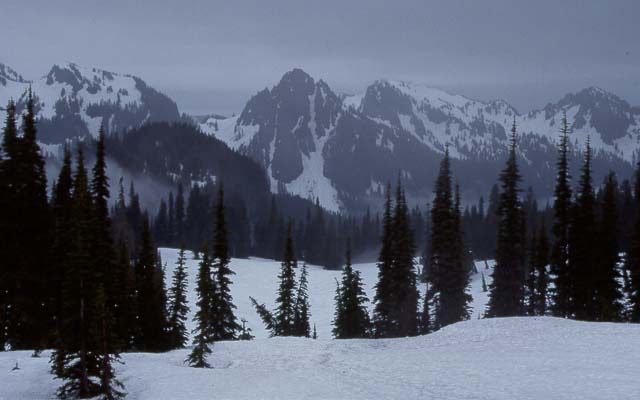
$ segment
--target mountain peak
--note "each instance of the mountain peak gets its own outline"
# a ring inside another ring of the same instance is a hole
[[[7,81],[12,81],[22,83],[26,83],[23,77],[19,74],[13,69],[6,64],[0,63],[0,84],[6,85]]]
[[[294,68],[283,75],[280,81],[279,85],[286,84],[290,86],[296,86],[300,84],[305,85],[310,83],[313,84],[314,82],[313,78],[303,70],[299,68]]]

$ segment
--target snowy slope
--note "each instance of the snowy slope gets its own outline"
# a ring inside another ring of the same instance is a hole
[[[289,338],[268,338],[248,300],[249,294],[271,305],[275,295],[279,263],[260,259],[233,260],[232,267],[236,273],[232,290],[239,317],[247,318],[257,338],[249,342],[222,342],[214,345],[210,361],[214,368],[207,370],[188,368],[184,364],[188,349],[159,354],[132,353],[123,355],[124,365],[116,366],[117,374],[126,386],[130,399],[144,400],[179,399],[348,399],[540,399],[631,399],[640,396],[637,368],[640,363],[640,325],[577,322],[552,318],[520,318],[477,320],[477,314],[486,304],[486,294],[481,291],[481,273],[490,276],[492,264],[477,263],[478,273],[473,276],[470,291],[474,297],[474,311],[470,321],[459,323],[427,336],[401,339],[369,340],[330,340],[330,334],[336,273],[311,266],[309,280],[312,320],[317,324],[319,339]],[[31,358],[31,352],[0,352],[0,399],[52,399],[59,383],[49,374],[48,350],[39,358]],[[371,297],[377,271],[373,263],[354,266],[362,273],[367,291]],[[193,290],[198,261],[188,259],[190,293],[188,299],[192,307],[195,300]],[[176,250],[162,248],[161,253],[170,278],[176,257]],[[17,361],[21,370],[10,371]]]
[[[172,100],[148,86],[140,79],[131,75],[119,74],[95,68],[83,67],[73,63],[53,65],[45,76],[29,82],[8,66],[0,64],[0,107],[4,107],[10,98],[16,101],[19,110],[24,106],[27,91],[30,85],[36,100],[36,110],[38,117],[45,121],[40,123],[44,134],[40,136],[47,143],[62,143],[61,132],[47,132],[51,130],[67,130],[70,136],[97,135],[100,125],[103,124],[107,132],[116,132],[139,126],[145,122],[161,120],[176,121],[180,119],[177,107]],[[4,120],[4,111],[0,110],[0,117]]]

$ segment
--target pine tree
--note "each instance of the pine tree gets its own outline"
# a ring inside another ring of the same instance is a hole
[[[521,178],[518,169],[516,158],[516,126],[514,118],[511,134],[511,140],[508,160],[505,167],[500,176],[502,190],[500,197],[498,213],[499,221],[497,241],[496,262],[493,273],[493,280],[490,286],[490,292],[487,316],[492,317],[501,317],[524,315],[524,242],[522,226],[523,215],[521,202],[519,198],[519,189],[518,184]]]
[[[366,305],[368,301],[362,285],[362,281],[359,272],[353,270],[351,263],[351,246],[348,241],[345,259],[345,266],[343,270],[341,283],[337,283],[336,296],[336,309],[333,323],[334,327],[332,332],[335,338],[339,339],[356,338],[363,338],[368,336],[370,325],[369,317]]]
[[[141,337],[140,327],[136,319],[137,313],[140,308],[138,302],[135,273],[130,258],[130,253],[125,242],[121,239],[118,245],[118,256],[115,273],[118,284],[114,295],[115,307],[115,315],[116,327],[120,341],[120,347],[126,351],[135,347],[137,339]]]
[[[418,333],[418,314],[417,310],[419,296],[416,286],[417,278],[413,262],[414,249],[413,238],[408,216],[408,210],[400,179],[396,191],[396,200],[392,218],[389,193],[385,206],[385,216],[383,241],[378,263],[378,274],[379,280],[376,288],[375,307],[374,313],[375,335],[381,337],[398,337],[414,335]]]
[[[284,254],[280,272],[278,278],[280,280],[276,301],[276,309],[273,311],[268,310],[264,303],[259,303],[252,297],[250,297],[252,303],[265,325],[266,329],[270,331],[270,336],[297,336],[296,325],[296,310],[301,311],[296,306],[296,300],[298,297],[295,292],[296,286],[294,270],[297,266],[293,244],[292,231],[292,224],[288,223],[287,229]],[[297,320],[300,321],[300,313]]]
[[[429,244],[429,256],[427,264],[427,278],[431,286],[431,297],[434,304],[435,318],[431,329],[439,329],[445,326],[469,318],[468,307],[471,297],[466,291],[469,281],[469,275],[464,264],[464,246],[462,240],[458,190],[456,190],[455,202],[452,193],[448,147],[440,166],[440,170],[435,189],[435,197],[431,211],[431,228]]]
[[[554,239],[551,250],[550,269],[553,276],[554,287],[553,294],[553,315],[560,317],[569,317],[572,286],[569,269],[569,231],[571,219],[572,199],[568,159],[569,129],[565,111],[563,115],[560,141],[559,146],[559,155],[557,163],[557,174],[554,195],[554,220],[552,230]]]
[[[620,275],[618,271],[619,255],[619,250],[617,226],[618,217],[617,206],[617,197],[618,187],[615,175],[612,171],[606,178],[601,207],[601,218],[597,244],[599,254],[595,266],[593,288],[595,296],[593,314],[595,320],[602,321],[616,321],[620,319],[622,311],[621,304],[621,289],[618,282]]]
[[[535,255],[533,265],[535,272],[535,283],[533,289],[533,314],[536,315],[542,316],[546,314],[548,306],[547,305],[548,281],[547,266],[549,263],[549,246],[544,223],[543,223],[539,230],[538,236],[535,242],[536,244]]]
[[[9,189],[4,217],[6,225],[8,242],[4,245],[10,250],[2,261],[13,267],[13,272],[9,278],[11,310],[8,323],[8,336],[12,349],[41,349],[48,345],[48,335],[52,328],[50,316],[53,312],[46,279],[55,272],[48,258],[48,251],[51,244],[51,217],[47,196],[47,185],[43,158],[38,144],[33,95],[30,88],[27,95],[26,109],[22,116],[22,137],[16,137],[14,126],[8,127],[9,137],[4,140],[4,150],[8,157],[3,163],[5,170],[5,187]]]
[[[292,233],[292,225],[290,222],[287,227],[287,232],[285,246],[285,250],[282,263],[281,271],[278,277],[280,282],[276,302],[276,309],[274,315],[276,323],[276,336],[294,336],[295,306],[294,289],[295,291],[295,274],[294,270],[297,266],[293,244]]]
[[[96,291],[94,302],[95,306],[93,313],[94,323],[97,328],[96,333],[96,350],[99,368],[99,377],[100,381],[98,393],[100,398],[106,400],[113,400],[125,397],[124,386],[116,377],[113,362],[120,362],[120,358],[115,345],[118,339],[116,333],[111,330],[113,321],[110,308],[106,303],[106,295],[103,286],[99,285]]]
[[[628,282],[626,290],[630,305],[629,317],[629,321],[637,323],[640,322],[640,206],[636,210],[635,219],[633,223],[633,227],[630,246],[627,252],[625,263],[625,269],[628,274]],[[636,201],[640,200],[640,162],[636,165],[634,188],[634,197]]]
[[[187,288],[186,256],[184,246],[182,246],[179,252],[175,270],[173,276],[171,288],[169,290],[169,300],[170,300],[168,325],[169,331],[169,341],[171,349],[183,348],[187,341],[187,335],[185,323],[189,309],[186,298]]]
[[[96,287],[99,277],[93,266],[95,261],[92,256],[93,210],[92,198],[89,189],[82,149],[79,148],[73,185],[72,208],[72,230],[69,256],[65,261],[65,276],[63,284],[63,302],[61,328],[61,340],[54,356],[54,371],[59,373],[58,377],[65,381],[58,391],[58,396],[62,398],[89,398],[100,393],[99,377],[101,369],[95,339],[98,334],[98,329],[91,312],[94,308],[98,292]]]
[[[308,273],[306,263],[304,263],[302,268],[298,285],[295,306],[293,328],[295,336],[299,336],[310,337],[311,331],[309,319],[310,319],[310,309],[308,291]]]
[[[387,184],[386,198],[384,206],[381,246],[377,263],[378,271],[378,281],[376,285],[376,293],[374,299],[375,305],[373,322],[376,337],[385,337],[391,334],[394,327],[392,318],[394,295],[392,288],[393,249],[392,226],[393,221],[392,218],[391,189],[389,184]]]
[[[230,276],[235,274],[229,266],[230,262],[227,227],[226,223],[224,199],[224,190],[221,183],[219,187],[218,201],[215,208],[216,215],[212,259],[216,267],[215,271],[216,281],[215,303],[217,307],[215,314],[213,340],[232,340],[236,339],[240,326],[237,321],[234,311],[236,307],[233,303],[230,287],[232,283]]]
[[[142,225],[139,252],[135,267],[136,282],[138,294],[140,336],[137,341],[138,348],[145,351],[160,351],[166,349],[166,338],[165,333],[166,321],[162,273],[157,262],[156,249],[152,242],[148,219],[146,212],[142,217]]]
[[[196,290],[198,297],[197,305],[198,309],[195,315],[194,320],[196,327],[193,331],[194,336],[193,343],[193,349],[186,361],[188,362],[191,367],[202,368],[211,368],[206,359],[211,352],[209,345],[212,341],[213,333],[212,298],[214,288],[211,276],[211,262],[207,245],[205,244],[202,250],[202,258],[199,265]]]

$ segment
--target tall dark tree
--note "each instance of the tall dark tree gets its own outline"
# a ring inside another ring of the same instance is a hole
[[[182,348],[186,345],[187,339],[187,333],[185,323],[187,319],[187,314],[189,310],[186,297],[187,289],[187,282],[186,259],[184,246],[182,246],[178,254],[178,258],[176,262],[176,267],[174,271],[171,288],[169,290],[169,313],[168,326],[169,344],[171,348]]]
[[[548,288],[548,278],[547,267],[549,263],[549,246],[545,227],[543,223],[532,241],[532,250],[530,258],[530,266],[528,288],[528,314],[531,315],[541,316],[546,314],[548,306],[547,304]]]
[[[340,339],[359,338],[363,338],[368,336],[370,329],[370,322],[366,304],[368,301],[362,285],[362,280],[359,273],[352,268],[351,259],[351,246],[348,242],[345,258],[345,265],[343,270],[341,282],[337,284],[336,295],[335,299],[336,303],[336,309],[334,315],[333,328],[332,332],[335,338]]]
[[[297,266],[293,244],[292,233],[292,225],[290,222],[287,227],[287,233],[284,253],[281,270],[278,278],[280,282],[276,302],[276,310],[274,314],[276,325],[277,336],[290,336],[295,335],[294,327],[295,315],[295,274],[294,270]]]
[[[499,220],[496,255],[496,263],[493,274],[493,280],[490,286],[490,292],[487,316],[492,317],[499,317],[518,316],[524,314],[524,258],[523,215],[522,206],[519,196],[519,183],[521,179],[516,160],[516,124],[514,119],[511,134],[511,140],[508,159],[505,167],[500,176],[502,190],[500,196],[498,215]]]
[[[293,243],[292,232],[292,224],[288,223],[285,244],[285,249],[281,266],[281,270],[278,276],[279,284],[276,301],[276,308],[273,312],[267,309],[264,303],[260,304],[255,299],[251,297],[251,301],[266,327],[270,332],[271,336],[297,336],[295,321],[296,321],[296,294],[295,269],[297,265]]]
[[[591,148],[588,140],[575,203],[573,207],[571,223],[569,233],[569,275],[572,286],[570,301],[570,315],[578,319],[587,320],[594,320],[594,288],[597,258],[597,247],[596,243],[597,231],[595,208],[595,196],[592,182],[591,161]]]
[[[230,276],[235,274],[230,267],[230,261],[227,226],[226,222],[223,184],[219,185],[218,200],[215,207],[215,224],[212,260],[215,266],[216,285],[215,302],[217,309],[215,313],[213,340],[232,340],[237,338],[237,335],[241,328],[234,313],[236,307],[233,303],[233,299],[230,287],[232,283]]]
[[[378,264],[379,272],[379,280],[376,289],[374,322],[377,336],[384,337],[398,337],[414,335],[418,333],[418,314],[417,310],[419,296],[416,286],[417,278],[413,261],[415,248],[413,242],[413,237],[408,216],[408,209],[400,179],[396,191],[396,200],[392,218],[391,215],[389,194],[385,207],[385,231]]]
[[[618,186],[615,175],[612,171],[606,178],[601,206],[599,229],[597,243],[598,250],[597,261],[595,266],[593,288],[594,292],[593,317],[599,321],[616,321],[620,319],[622,311],[621,303],[622,297],[621,288],[619,282],[620,274],[618,270],[619,256],[619,250],[617,220],[618,222],[617,199]]]
[[[187,360],[190,366],[198,368],[211,368],[206,358],[211,352],[209,345],[212,343],[214,324],[212,312],[213,296],[215,288],[212,280],[211,269],[212,265],[207,245],[205,244],[202,250],[202,257],[199,266],[197,281],[196,291],[198,298],[196,305],[198,309],[195,315],[194,320],[196,327],[193,331],[194,336],[193,343],[193,349]]]
[[[97,395],[100,391],[100,365],[96,342],[99,333],[97,324],[92,312],[95,308],[99,275],[94,267],[95,261],[92,256],[92,236],[94,229],[93,205],[81,147],[79,148],[73,185],[71,246],[69,254],[65,262],[65,275],[63,285],[63,302],[60,331],[62,340],[56,350],[53,369],[64,382],[57,392],[61,398],[89,398]]]
[[[48,251],[51,244],[50,213],[47,196],[47,184],[43,159],[38,146],[33,94],[29,88],[25,112],[22,116],[22,137],[17,137],[15,126],[15,113],[9,111],[5,131],[8,135],[3,141],[3,146],[7,159],[3,161],[5,194],[6,208],[3,217],[8,241],[3,245],[12,251],[5,252],[3,262],[13,268],[8,280],[10,288],[7,294],[10,298],[11,308],[8,324],[8,338],[12,349],[37,349],[46,346],[51,323],[49,316],[52,310],[51,300],[48,296],[47,277],[54,272],[52,264],[48,259]]]
[[[373,320],[375,335],[379,337],[383,337],[391,334],[394,330],[393,311],[394,294],[392,286],[393,278],[392,274],[393,264],[393,227],[391,191],[390,185],[388,183],[387,188],[383,215],[381,245],[377,264],[378,270],[378,281],[376,285],[376,293],[374,299],[375,306]]]
[[[550,269],[553,276],[554,287],[553,292],[553,315],[561,317],[569,317],[572,286],[569,262],[569,231],[571,220],[572,198],[568,159],[569,129],[565,110],[563,115],[558,153],[556,184],[554,194],[554,220],[552,228],[553,236],[553,242],[551,250]]]
[[[308,272],[306,264],[304,262],[301,272],[297,289],[297,293],[295,302],[294,323],[294,331],[296,336],[311,337],[310,316],[310,308],[308,290]]]
[[[156,248],[153,244],[147,214],[142,215],[142,224],[139,251],[135,266],[136,280],[137,285],[139,314],[138,318],[140,326],[139,332],[141,336],[138,338],[137,345],[140,350],[149,351],[160,351],[166,349],[166,337],[165,333],[166,321],[162,274],[157,262]]]
[[[636,207],[636,212],[629,249],[627,252],[625,262],[625,269],[628,275],[628,281],[626,290],[630,305],[629,320],[632,322],[640,322],[640,207]],[[636,201],[640,200],[640,161],[636,166],[634,186],[634,197]]]
[[[452,193],[448,148],[440,166],[440,170],[435,189],[435,197],[431,211],[431,227],[429,245],[429,257],[427,261],[426,272],[431,292],[430,299],[434,304],[435,318],[431,329],[439,329],[444,326],[469,318],[468,306],[471,297],[466,291],[469,281],[469,274],[464,264],[464,248],[460,223],[460,211],[458,207],[458,201],[454,201]]]

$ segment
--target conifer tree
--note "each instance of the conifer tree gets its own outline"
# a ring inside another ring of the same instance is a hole
[[[417,310],[419,296],[416,286],[417,278],[413,262],[414,249],[412,233],[408,217],[408,210],[400,179],[396,191],[396,203],[391,217],[390,194],[388,194],[385,206],[385,221],[382,246],[379,257],[378,266],[378,274],[379,280],[376,288],[375,307],[374,313],[375,335],[381,337],[398,337],[414,335],[418,333],[418,314]]]
[[[193,343],[193,349],[186,361],[190,366],[198,368],[211,368],[205,357],[212,353],[209,345],[212,341],[213,333],[213,319],[212,312],[213,294],[214,288],[211,276],[211,260],[210,260],[208,247],[205,243],[202,250],[202,258],[199,264],[196,291],[198,298],[196,305],[198,309],[195,315],[194,320],[196,327],[193,331],[194,336]]]
[[[547,303],[548,287],[548,280],[547,267],[549,263],[549,246],[544,222],[540,227],[536,243],[535,255],[533,265],[535,272],[535,281],[533,289],[533,314],[541,316],[545,315],[548,307]]]
[[[79,148],[73,185],[72,208],[72,236],[70,252],[66,261],[63,288],[63,302],[61,328],[61,340],[54,356],[54,371],[59,373],[58,377],[65,381],[58,391],[58,396],[62,398],[89,398],[95,396],[100,392],[99,377],[101,368],[95,341],[98,334],[97,326],[91,312],[95,307],[99,277],[93,266],[94,261],[92,256],[93,208],[92,199],[88,184],[82,149]]]
[[[392,216],[391,189],[388,183],[386,193],[386,197],[383,215],[381,245],[377,264],[378,270],[378,281],[376,285],[376,293],[374,299],[375,304],[373,321],[375,334],[378,337],[385,337],[391,334],[394,327],[392,310],[394,299],[394,295],[392,287],[393,247],[392,227],[393,221]]]
[[[137,339],[141,337],[140,327],[136,319],[137,313],[140,308],[138,302],[135,273],[130,258],[130,253],[124,240],[120,239],[117,252],[118,256],[115,273],[117,282],[116,291],[114,295],[115,307],[115,322],[121,349],[129,350],[135,347]]]
[[[310,318],[310,310],[308,290],[308,273],[306,263],[303,263],[297,290],[295,305],[294,320],[294,332],[295,336],[311,337],[311,329],[309,320]]]
[[[187,286],[186,258],[184,244],[180,249],[172,281],[172,285],[169,291],[169,299],[170,303],[169,310],[169,320],[168,322],[170,347],[174,349],[184,347],[187,341],[187,335],[185,323],[189,309],[186,298]]]
[[[287,231],[284,254],[280,273],[278,277],[280,282],[276,302],[276,309],[274,315],[276,323],[276,336],[295,336],[294,326],[295,316],[295,274],[294,270],[297,266],[293,244],[292,233],[292,225],[290,222],[287,227]]]
[[[279,282],[280,280],[276,301],[276,309],[273,311],[268,310],[264,303],[259,303],[252,297],[250,297],[252,303],[265,325],[266,329],[270,331],[270,336],[297,336],[296,325],[296,316],[297,312],[296,301],[297,297],[295,292],[296,286],[294,270],[297,266],[293,244],[292,231],[292,225],[290,222],[287,227],[284,256],[281,265],[281,270],[278,276]]]
[[[592,183],[591,168],[591,148],[588,140],[575,203],[573,207],[569,236],[569,274],[572,285],[570,308],[570,316],[583,320],[594,320],[594,288],[596,268],[597,247],[595,241],[597,234],[595,207],[595,196]]]
[[[518,316],[524,314],[524,258],[523,217],[522,206],[519,196],[519,182],[521,178],[519,172],[516,159],[516,126],[514,118],[511,134],[511,140],[508,159],[505,167],[500,176],[502,190],[500,194],[498,213],[499,222],[497,239],[496,262],[493,273],[493,279],[491,283],[487,316],[492,317],[499,317]]]
[[[33,95],[30,88],[27,94],[26,109],[22,116],[22,136],[17,138],[14,126],[8,127],[9,135],[2,143],[8,160],[3,161],[6,188],[10,189],[7,195],[7,208],[4,215],[8,242],[4,245],[11,250],[4,255],[3,262],[12,267],[14,272],[9,278],[11,311],[9,316],[8,329],[9,339],[12,349],[41,349],[47,345],[48,334],[52,328],[50,316],[53,310],[47,286],[47,277],[55,272],[48,258],[48,251],[51,244],[51,218],[47,196],[47,185],[43,158],[38,144]]]
[[[336,296],[336,310],[334,315],[333,328],[333,336],[338,339],[359,338],[363,338],[368,336],[370,325],[369,317],[366,305],[368,300],[362,286],[362,282],[359,271],[354,271],[351,264],[351,246],[348,241],[345,259],[345,266],[343,270],[341,283],[337,283]]]
[[[603,193],[600,216],[600,226],[597,243],[599,252],[594,272],[593,288],[595,297],[592,311],[595,321],[616,321],[620,319],[622,310],[620,302],[622,297],[619,282],[620,275],[618,271],[619,255],[619,250],[617,226],[618,217],[617,204],[618,187],[615,175],[612,171],[606,178]]]
[[[112,400],[125,398],[124,385],[116,378],[113,366],[113,362],[120,362],[120,358],[115,345],[118,339],[115,333],[111,330],[113,319],[110,308],[106,303],[106,293],[101,283],[96,290],[93,314],[94,324],[96,327],[96,350],[99,368],[99,398],[106,400]]]
[[[628,282],[626,286],[626,290],[629,301],[629,321],[637,323],[640,322],[640,208],[636,208],[636,214],[634,219],[630,246],[627,252],[625,260],[625,269],[628,275]],[[637,202],[640,198],[640,161],[636,166],[634,186],[634,197]]]
[[[457,189],[455,199],[452,193],[448,148],[448,146],[440,166],[440,170],[435,189],[435,197],[431,211],[431,228],[429,244],[429,256],[427,264],[427,278],[431,286],[431,297],[434,304],[435,319],[431,329],[439,329],[445,326],[468,318],[468,304],[471,299],[470,295],[465,292],[469,282],[469,275],[464,264],[464,246],[462,242],[462,236],[459,205],[459,197]]]
[[[553,278],[554,286],[553,293],[553,315],[560,317],[569,317],[572,286],[569,262],[569,231],[571,219],[572,199],[568,159],[569,129],[565,110],[563,114],[557,166],[556,186],[554,192],[554,220],[552,229],[553,235],[553,242],[551,251],[550,268]]]
[[[215,314],[213,340],[231,340],[236,339],[240,326],[237,321],[234,311],[236,307],[233,303],[230,287],[232,283],[230,276],[235,274],[231,269],[229,265],[230,261],[227,226],[226,223],[224,199],[224,190],[221,183],[219,187],[218,199],[215,209],[216,214],[212,260],[216,267],[215,271],[216,281],[215,304],[217,307]]]
[[[142,217],[142,225],[139,252],[135,267],[136,282],[138,294],[139,317],[138,318],[140,326],[139,332],[141,336],[138,339],[137,344],[140,349],[146,351],[160,351],[166,348],[166,338],[165,333],[166,321],[162,273],[158,265],[156,250],[152,242],[148,219],[146,212]]]

